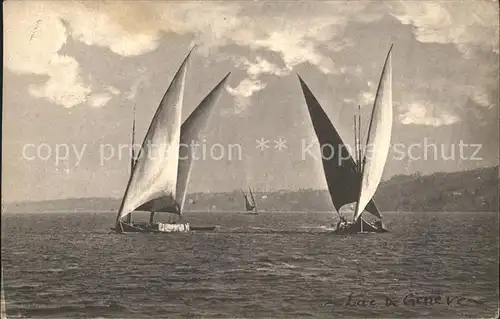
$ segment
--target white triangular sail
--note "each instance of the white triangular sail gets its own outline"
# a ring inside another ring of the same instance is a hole
[[[128,184],[117,218],[119,219],[134,211],[139,206],[149,201],[162,199],[154,202],[158,205],[175,205],[180,136],[182,110],[185,81],[188,61],[191,51],[185,59],[175,75],[156,112],[141,147]]]
[[[374,195],[378,187],[382,177],[390,146],[393,118],[392,95],[392,76],[391,57],[392,45],[386,58],[375,98],[367,140],[365,147],[359,197],[356,207],[354,218],[355,222],[360,217],[363,211]]]
[[[192,166],[196,153],[194,146],[199,142],[199,134],[206,125],[210,114],[213,108],[216,104],[229,74],[204,98],[204,99],[183,123],[181,127],[181,131],[179,153],[179,158],[175,202],[179,205],[178,210],[173,210],[168,198],[158,198],[143,204],[136,210],[144,211],[165,212],[181,214],[184,206]]]
[[[250,187],[249,186],[249,191],[252,201],[252,206],[255,207],[256,207],[256,202],[254,196]]]
[[[245,201],[245,207],[246,211],[252,211],[254,209],[254,205],[250,203],[250,199],[247,193],[244,192],[243,189],[241,191],[244,197]]]
[[[190,175],[193,165],[193,160],[196,156],[196,150],[193,146],[199,143],[199,134],[206,126],[210,114],[217,102],[224,87],[226,81],[230,73],[229,73],[220,82],[205,98],[183,123],[181,128],[181,132],[179,154],[179,160],[177,180],[176,196],[175,199],[179,206],[181,213],[184,206]]]

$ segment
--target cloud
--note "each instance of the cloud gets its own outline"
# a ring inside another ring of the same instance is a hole
[[[371,92],[361,92],[358,98],[358,104],[360,104],[362,106],[370,105],[374,103],[375,98],[375,94]]]
[[[280,68],[280,67],[257,55],[255,62],[251,62],[247,57],[234,57],[232,58],[236,66],[241,68],[248,74],[235,88],[227,87],[227,91],[236,98],[237,107],[234,112],[240,113],[247,107],[250,105],[250,99],[253,94],[265,88],[267,85],[259,79],[262,75],[267,75],[284,76],[290,74],[291,70],[287,67]]]
[[[110,93],[114,95],[119,95],[121,93],[120,90],[113,86],[109,86],[105,88],[107,89],[106,90]]]
[[[162,32],[170,32],[178,34],[193,34],[203,42],[217,42],[224,43],[227,31],[238,27],[239,23],[238,19],[234,18],[238,11],[237,7],[230,4],[219,4],[215,3],[208,6],[202,3],[196,3],[192,2],[180,3],[153,1],[133,1],[89,2],[69,2],[62,4],[60,11],[71,30],[71,34],[74,39],[86,44],[104,47],[121,56],[137,56],[153,51],[158,47]]]
[[[440,114],[437,120],[431,120],[427,121],[425,116],[416,122],[444,125],[457,120],[457,116],[451,115],[461,113],[458,109],[462,107],[465,100],[469,98],[481,106],[490,109],[497,104],[494,94],[498,87],[499,16],[498,1],[444,1],[422,2],[404,1],[387,3],[392,15],[398,19],[401,23],[413,26],[413,32],[417,41],[424,43],[453,44],[462,58],[469,61],[457,60],[462,65],[458,66],[451,61],[443,62],[443,66],[451,65],[459,71],[449,71],[459,74],[454,78],[450,78],[447,74],[443,76],[438,73],[433,73],[423,89],[428,99],[434,96],[433,103],[451,109],[448,113]],[[408,122],[412,122],[410,112]],[[416,113],[419,109],[415,108]]]
[[[158,47],[162,33],[191,34],[199,45],[198,53],[208,55],[228,45],[236,45],[255,50],[267,50],[277,53],[285,63],[285,68],[279,68],[263,59],[254,62],[242,61],[251,79],[256,79],[259,74],[283,75],[300,63],[309,63],[325,74],[337,72],[333,61],[319,50],[322,45],[336,51],[355,44],[342,36],[342,32],[349,21],[371,21],[381,18],[380,14],[366,13],[369,2],[320,4],[308,8],[308,17],[304,20],[304,4],[286,4],[287,19],[283,19],[277,24],[276,15],[283,12],[283,4],[273,7],[274,14],[267,14],[267,7],[275,4],[255,3],[249,5],[242,3],[211,3],[209,7],[204,3],[194,2],[176,3],[172,2],[90,1],[83,2],[71,1],[6,2],[6,51],[8,68],[22,74],[37,74],[50,76],[46,86],[35,86],[29,91],[36,96],[43,96],[67,107],[83,103],[91,92],[91,88],[83,83],[80,77],[80,68],[75,58],[57,54],[69,35],[75,40],[90,45],[104,47],[121,56],[136,56],[153,51]],[[132,88],[127,97],[134,98],[138,85]],[[38,38],[30,41],[32,30],[37,30]]]
[[[344,66],[339,69],[340,73],[343,74],[348,74],[355,75],[359,77],[362,73],[363,71],[362,67],[358,65],[359,66],[354,67],[348,66]]]
[[[252,95],[254,92],[262,90],[262,89],[267,85],[258,80],[251,80],[245,79],[235,88],[228,87],[227,91],[236,96],[248,97]]]
[[[334,72],[334,65],[330,58],[325,56],[316,49],[317,44],[316,41],[311,40],[307,41],[306,38],[307,33],[296,32],[297,30],[293,27],[288,27],[288,28],[280,31],[276,31],[263,38],[258,38],[252,43],[247,43],[249,46],[260,49],[264,49],[279,53],[288,69],[292,69],[293,67],[302,63],[307,62],[315,66],[323,73],[328,74]]]
[[[89,97],[88,101],[90,105],[91,106],[97,108],[105,106],[112,98],[112,95],[108,93],[101,93],[99,94],[94,94]]]
[[[354,99],[348,98],[344,98],[343,101],[344,102],[348,104],[356,104],[356,101]]]
[[[244,67],[244,68],[249,76],[254,79],[258,77],[263,74],[269,74],[278,76],[282,76],[290,74],[291,69],[286,67],[282,69],[275,64],[271,63],[265,59],[260,56],[256,56],[256,63],[250,62],[246,57],[239,57],[235,59],[235,63],[237,67]]]
[[[227,90],[231,95],[235,97],[236,102],[237,106],[234,110],[235,113],[239,113],[243,111],[243,110],[247,108],[250,102],[249,97],[251,97],[254,93],[259,91],[265,88],[266,84],[258,80],[246,79],[240,82],[238,86],[234,88],[228,86]]]
[[[126,99],[129,100],[133,100],[136,96],[141,85],[149,83],[148,82],[148,77],[144,75],[144,70],[141,70],[139,71],[142,75],[134,81],[131,87],[127,92],[125,96]]]
[[[350,68],[341,68],[326,54],[326,50],[339,51],[357,44],[344,33],[348,23],[369,23],[379,20],[389,10],[403,24],[413,24],[416,40],[427,43],[453,43],[466,56],[473,54],[476,50],[498,51],[498,32],[497,9],[493,2],[393,2],[381,4],[363,1],[308,4],[302,3],[273,3],[215,2],[208,5],[199,2],[109,1],[88,1],[84,2],[68,1],[26,1],[22,2],[7,2],[5,7],[6,67],[19,74],[35,74],[49,77],[45,83],[31,85],[30,94],[49,99],[60,105],[71,107],[85,102],[94,90],[102,93],[103,88],[93,88],[84,83],[80,75],[80,66],[76,58],[58,53],[70,35],[75,40],[89,45],[104,47],[118,55],[126,57],[137,56],[157,49],[162,34],[169,33],[193,36],[193,41],[199,44],[196,53],[208,56],[228,46],[240,46],[253,52],[261,50],[273,52],[282,59],[282,64],[273,64],[259,56],[254,60],[234,58],[235,65],[245,70],[247,77],[232,90],[240,105],[249,105],[243,99],[265,87],[263,75],[285,76],[296,66],[306,62],[325,74],[350,73]],[[125,94],[126,98],[134,99],[142,82],[138,79]],[[480,87],[472,91],[476,100],[486,104]],[[249,83],[254,83],[252,93],[246,97],[239,93],[244,87],[249,87]],[[359,66],[351,71],[359,75],[363,73],[363,69]]]
[[[5,39],[5,66],[13,72],[22,75],[28,74],[39,75],[48,77],[45,83],[30,85],[29,92],[32,96],[48,99],[59,105],[69,108],[84,102],[91,89],[83,83],[80,74],[80,67],[78,63],[73,57],[62,55],[58,53],[66,41],[67,33],[58,15],[54,13],[51,2],[45,2],[11,2],[4,3],[5,9],[4,33]]]
[[[451,1],[425,2],[409,1],[391,2],[388,4],[392,11],[392,15],[398,19],[404,24],[410,24],[414,26],[414,33],[417,40],[424,43],[454,44],[457,48],[466,58],[470,58],[477,50],[483,50],[491,52],[499,53],[499,36],[498,17],[499,13],[498,6],[494,1],[479,1]]]
[[[436,127],[444,125],[450,125],[455,123],[459,121],[458,116],[452,114],[447,111],[432,112],[438,114],[430,114],[426,106],[423,102],[415,102],[407,106],[406,111],[399,116],[401,123],[407,125],[414,124],[419,125],[432,126]]]
[[[328,3],[317,4],[314,8],[308,7],[308,12],[312,8],[314,12],[309,12],[305,18],[303,4],[286,4],[286,9],[282,5],[274,8],[279,17],[285,9],[288,18],[277,23],[277,15],[261,14],[266,11],[257,11],[252,15],[249,10],[245,12],[247,16],[236,15],[232,23],[232,27],[224,28],[225,36],[222,41],[210,41],[202,44],[202,47],[216,49],[228,44],[234,44],[256,50],[264,50],[277,53],[281,58],[285,67],[279,67],[273,64],[259,56],[252,62],[245,58],[238,58],[234,59],[236,66],[244,68],[248,75],[242,82],[243,87],[265,74],[284,76],[290,74],[294,67],[303,63],[308,63],[315,67],[324,74],[337,74],[342,71],[337,70],[333,61],[321,51],[320,47],[324,46],[333,51],[339,51],[356,43],[343,36],[343,31],[349,21],[372,21],[382,18],[381,14],[377,13],[367,14],[362,12],[369,6],[367,2],[345,3],[337,2],[333,5]],[[243,98],[240,94],[238,103],[241,107],[249,105],[250,101],[243,102]],[[359,65],[355,70],[358,74],[362,71]],[[254,7],[262,9],[262,3]]]
[[[126,56],[135,56],[150,52],[157,48],[161,29],[153,25],[152,22],[161,20],[161,11],[155,10],[156,6],[154,4],[146,2],[133,2],[129,1],[125,2],[74,2],[62,4],[59,10],[61,14],[62,18],[66,20],[71,30],[71,34],[73,38],[88,45],[95,45],[109,48],[113,52],[119,55]]]
[[[490,102],[490,97],[489,95],[484,88],[480,86],[470,85],[471,86],[466,86],[463,88],[464,90],[471,99],[479,105],[487,108],[491,108],[494,107],[494,104]]]

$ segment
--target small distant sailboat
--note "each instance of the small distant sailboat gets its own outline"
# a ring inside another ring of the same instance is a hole
[[[242,190],[243,195],[245,199],[245,207],[247,214],[251,214],[254,215],[258,214],[257,207],[253,193],[250,187],[249,190],[249,195],[247,194]],[[250,194],[250,198],[249,196]]]
[[[182,215],[188,183],[192,167],[193,150],[190,146],[199,139],[198,135],[207,122],[210,113],[217,101],[229,75],[228,73],[190,115],[181,126],[181,121],[184,91],[188,60],[193,50],[192,49],[180,66],[164,96],[153,118],[136,160],[133,153],[131,164],[131,172],[124,196],[117,216],[115,227],[111,229],[118,233],[137,232],[188,232],[192,230],[213,230],[216,226],[204,227],[190,227],[189,223],[185,222]],[[132,215],[133,211],[150,211],[149,223],[132,223]],[[154,222],[154,216],[156,212],[167,213],[176,216],[177,220],[166,223]],[[132,141],[135,133],[135,117],[134,119]],[[155,146],[156,154],[152,150],[151,145]]]
[[[319,103],[300,76],[299,79],[316,135],[322,148],[322,160],[324,172],[332,202],[341,220],[337,223],[337,227],[334,232],[338,234],[347,234],[373,232],[387,232],[383,225],[381,216],[373,200],[373,196],[380,183],[389,150],[392,127],[392,94],[391,45],[384,64],[371,115],[366,145],[370,145],[372,152],[368,154],[365,146],[365,152],[361,151],[360,138],[360,117],[355,117],[354,126],[356,146],[356,162],[349,151]],[[356,202],[356,204],[352,222],[347,222],[340,212],[340,207]],[[366,210],[378,219],[373,223],[363,219],[361,214]]]

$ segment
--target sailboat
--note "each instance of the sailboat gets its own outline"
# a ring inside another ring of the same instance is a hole
[[[250,187],[249,188],[249,189],[250,198],[248,194],[247,194],[242,190],[243,195],[245,199],[245,207],[247,214],[254,214],[252,215],[258,214],[257,209],[257,207],[254,196]]]
[[[118,233],[137,232],[188,232],[195,229],[190,227],[189,223],[185,222],[182,213],[186,197],[186,193],[193,162],[193,150],[192,145],[199,140],[198,136],[202,128],[206,126],[210,113],[217,101],[229,75],[228,73],[203,100],[181,126],[181,121],[185,80],[187,71],[187,64],[194,47],[185,58],[164,95],[150,125],[136,159],[132,156],[130,177],[117,215],[114,231]],[[150,211],[149,223],[136,223],[131,220],[133,211]],[[177,220],[171,220],[167,223],[155,222],[154,217],[157,212],[166,213],[175,216]],[[133,135],[135,130],[135,120],[134,118]],[[206,230],[204,226],[198,230]],[[216,228],[211,225],[210,229]]]
[[[345,144],[319,103],[301,77],[299,79],[314,129],[322,150],[322,164],[332,202],[340,218],[334,233],[341,234],[376,232],[387,232],[382,223],[382,217],[373,200],[374,195],[380,183],[389,150],[392,127],[392,92],[391,45],[383,67],[372,110],[367,136],[366,146],[364,152],[361,148],[360,141],[360,117],[355,115],[354,128],[356,161],[351,155]],[[345,205],[355,203],[355,208],[352,221],[348,222],[340,213],[340,208]],[[375,223],[364,219],[362,215],[365,211],[376,218]],[[371,145],[371,154],[366,150]]]

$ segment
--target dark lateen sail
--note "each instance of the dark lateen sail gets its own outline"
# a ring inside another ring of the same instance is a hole
[[[338,212],[343,205],[356,202],[358,199],[361,175],[348,149],[321,106],[301,77],[299,75],[299,80],[301,85],[311,119],[312,123],[322,151],[322,163],[329,192],[334,206]],[[366,210],[381,219],[381,215],[372,199],[366,207]]]

